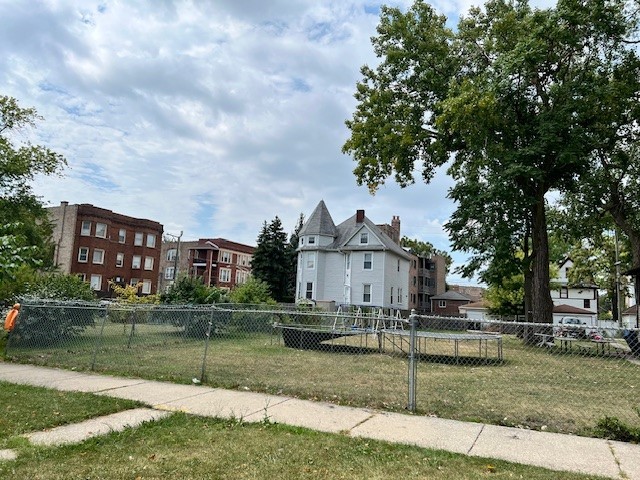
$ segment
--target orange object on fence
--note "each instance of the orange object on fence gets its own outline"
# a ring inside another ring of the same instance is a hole
[[[16,303],[13,307],[8,313],[5,320],[4,327],[5,330],[10,332],[13,330],[20,308],[20,304]]]

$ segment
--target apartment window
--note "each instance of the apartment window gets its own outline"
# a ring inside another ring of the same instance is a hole
[[[220,282],[229,283],[231,280],[231,269],[222,268],[220,269],[219,278]]]
[[[315,267],[315,253],[313,252],[308,252],[307,255],[307,265],[306,265],[308,269],[314,269]]]
[[[173,248],[167,251],[167,260],[170,261],[175,261],[177,254],[177,249]]]
[[[237,261],[236,263],[241,266],[248,266],[249,264],[249,255],[239,254],[237,256]]]
[[[156,244],[156,235],[154,234],[147,234],[147,239],[146,246],[149,248],[155,248]]]
[[[438,308],[445,308],[446,306],[446,300],[439,300],[438,306],[440,307]]]
[[[139,282],[139,279],[135,278],[132,278],[130,282],[130,285],[133,286],[137,286]]]
[[[139,255],[134,255],[132,258],[132,269],[140,269],[141,267],[141,261],[142,257]]]
[[[236,284],[242,284],[246,283],[247,277],[247,272],[243,271],[237,271],[236,274],[236,281],[235,279]]]
[[[95,264],[103,264],[104,262],[104,257],[105,251],[101,249],[94,249],[92,259],[92,263]]]
[[[360,235],[360,244],[368,244],[368,232],[362,232]]]
[[[84,263],[88,262],[89,247],[80,247],[79,249],[78,258],[78,262],[80,263]]]
[[[151,292],[151,280],[146,279],[142,281],[142,286],[141,293],[144,294],[150,294]]]
[[[172,266],[165,268],[164,277],[166,279],[174,279],[175,272],[175,268]]]
[[[124,253],[117,253],[116,256],[116,267],[123,267],[124,261]]]
[[[107,234],[107,225],[103,223],[96,223],[96,227],[95,236],[101,238],[106,238]]]
[[[141,232],[136,232],[135,235],[134,242],[134,246],[142,246],[143,244],[143,240],[144,234]]]
[[[306,287],[305,298],[308,299],[312,299],[313,297],[313,282],[308,282],[306,283]]]
[[[369,284],[364,284],[363,287],[363,303],[371,303],[371,285]]]
[[[91,222],[89,221],[82,221],[81,228],[81,235],[84,236],[90,236],[91,232]]]
[[[126,241],[126,229],[120,229],[118,239],[119,243],[125,243]]]
[[[310,236],[308,239],[308,244],[311,245],[315,244],[316,242],[316,237],[314,236]]]
[[[568,298],[568,287],[561,287],[560,290],[560,298]]]
[[[416,282],[417,280],[416,276],[413,276],[413,285],[416,286]]]
[[[232,261],[232,256],[231,252],[226,251],[222,251],[220,255],[220,262],[223,263],[230,264]]]
[[[591,301],[588,299],[584,299],[584,301],[583,305],[585,309],[590,309],[591,307]]]
[[[102,275],[98,275],[92,274],[90,278],[90,284],[92,289],[97,291],[101,290],[102,279]]]
[[[364,253],[364,258],[363,269],[366,270],[372,270],[372,253]]]
[[[152,257],[145,257],[144,266],[144,270],[153,270],[154,264],[154,258]]]
[[[84,282],[85,280],[86,282],[86,274],[82,273],[76,275],[80,280]]]

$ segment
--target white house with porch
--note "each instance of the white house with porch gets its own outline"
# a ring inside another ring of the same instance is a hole
[[[567,257],[559,266],[558,277],[550,281],[556,288],[551,289],[551,297],[554,305],[553,318],[554,323],[558,323],[561,318],[565,316],[577,317],[589,325],[596,325],[598,312],[598,287],[591,284],[570,284],[568,278],[568,274],[573,265],[573,261]]]
[[[364,210],[357,210],[354,215],[336,226],[323,200],[321,201],[303,226],[299,234],[296,298],[322,302],[334,302],[338,304],[371,306],[404,310],[408,308],[410,255],[406,252],[375,224],[366,217]],[[400,219],[393,217],[398,223]]]

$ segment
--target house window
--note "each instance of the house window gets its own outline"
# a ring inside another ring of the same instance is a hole
[[[232,253],[227,251],[222,251],[220,255],[220,262],[223,263],[229,264],[232,263]]]
[[[118,239],[119,243],[125,243],[126,239],[126,229],[120,229]]]
[[[438,304],[439,308],[446,308],[446,300],[439,300]]]
[[[154,264],[154,258],[152,257],[145,257],[144,266],[144,270],[153,270]]]
[[[154,234],[147,234],[147,239],[146,246],[149,248],[155,248],[156,244],[156,235]]]
[[[360,235],[360,244],[368,244],[368,232],[362,232]]]
[[[89,221],[82,221],[81,228],[81,236],[90,236],[91,232],[91,222]]]
[[[313,297],[313,282],[307,282],[306,285],[306,289],[305,298],[308,299],[312,299]]]
[[[314,252],[311,252],[307,253],[307,268],[310,269],[314,269],[315,267],[315,254]]]
[[[106,238],[107,234],[107,225],[103,223],[96,223],[96,227],[95,236],[101,238]]]
[[[134,246],[142,246],[143,244],[143,240],[144,234],[141,232],[136,232],[135,235],[134,242]]]
[[[117,253],[116,256],[116,267],[123,267],[124,261],[124,253]]]
[[[95,264],[103,264],[104,262],[104,257],[105,251],[101,249],[94,249],[92,259],[92,263]]]
[[[369,284],[364,284],[363,287],[363,303],[371,303],[371,285]]]
[[[165,268],[164,277],[166,279],[174,279],[175,272],[175,268],[172,266]]]
[[[90,280],[90,284],[92,289],[97,291],[101,290],[102,279],[102,275],[98,275],[92,274]]]
[[[310,236],[308,239],[308,244],[311,245],[312,245],[316,243],[315,240],[316,240],[315,236]]]
[[[172,248],[167,251],[167,260],[170,261],[175,261],[177,254],[177,249]]]
[[[591,301],[588,299],[584,299],[584,303],[583,304],[585,309],[590,309],[591,307]]]
[[[566,287],[561,287],[560,290],[560,298],[568,298],[568,288]]]
[[[219,278],[220,282],[227,283],[231,282],[231,270],[226,268],[222,268],[220,269]]]
[[[364,258],[363,269],[366,270],[372,270],[372,253],[364,253]]]
[[[300,237],[300,246],[303,246],[304,244],[304,237]]]
[[[397,303],[402,303],[402,288],[398,288],[397,297]]]
[[[132,269],[140,269],[141,265],[141,256],[139,255],[134,255],[132,258]]]
[[[394,300],[394,287],[391,287],[390,299],[390,303],[393,304]]]
[[[78,262],[81,263],[85,263],[88,261],[88,257],[89,249],[86,247],[80,247],[79,249],[78,258]]]
[[[151,292],[151,280],[146,279],[142,281],[142,286],[141,293],[144,294],[150,294]]]
[[[400,272],[400,259],[398,259],[397,262],[397,271]]]

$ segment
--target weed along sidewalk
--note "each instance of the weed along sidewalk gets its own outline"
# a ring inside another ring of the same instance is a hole
[[[351,437],[379,440],[447,451],[473,456],[503,460],[555,470],[577,472],[612,478],[640,479],[640,446],[614,441],[467,422],[348,407],[281,396],[189,385],[98,375],[20,364],[0,362],[0,380],[11,383],[44,387],[56,390],[72,392],[84,392],[140,402],[150,407],[134,410],[129,410],[110,416],[111,424],[104,418],[95,420],[93,424],[81,424],[26,436],[36,443],[63,443],[67,437],[80,441],[90,436],[117,429],[121,425],[138,425],[134,417],[142,421],[153,421],[175,411],[201,416],[239,420],[250,423],[271,422],[331,433],[340,433]]]

